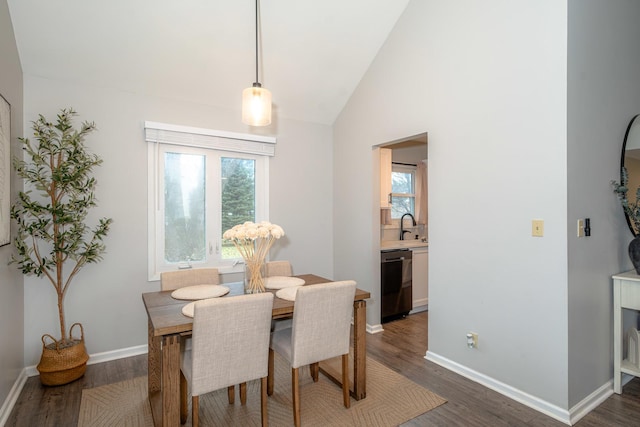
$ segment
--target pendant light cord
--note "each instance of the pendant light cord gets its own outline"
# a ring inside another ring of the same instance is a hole
[[[259,75],[258,68],[258,0],[255,0],[255,39],[256,49],[255,53],[256,61],[256,78],[255,82],[259,84],[258,73]]]

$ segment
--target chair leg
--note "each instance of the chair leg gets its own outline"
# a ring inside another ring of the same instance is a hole
[[[261,380],[261,413],[262,427],[268,427],[269,422],[268,419],[267,396],[267,377],[263,377]]]
[[[199,425],[199,396],[192,396],[192,427],[198,427]]]
[[[300,409],[299,388],[299,368],[292,368],[292,391],[293,409],[294,423],[295,427],[300,427],[301,423]]]
[[[229,386],[227,392],[228,390],[228,400],[229,404],[234,404],[235,402],[235,389],[233,385],[231,386]]]
[[[188,417],[187,389],[188,384],[184,375],[181,370],[180,375],[180,418],[181,424],[185,424]]]
[[[319,378],[319,362],[314,363],[310,364],[310,373],[312,378],[314,382],[318,382]]]
[[[246,382],[244,382],[240,384],[240,397],[241,405],[245,405],[246,403],[247,394],[246,393]]]
[[[342,355],[342,380],[343,400],[345,408],[350,408],[350,397],[349,376],[349,353]]]
[[[268,363],[268,370],[267,389],[267,393],[269,396],[273,395],[274,389],[274,350],[270,348],[269,350]]]

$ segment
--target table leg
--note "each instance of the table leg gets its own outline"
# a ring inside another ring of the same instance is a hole
[[[621,297],[621,284],[619,280],[614,279],[613,296],[614,307],[613,312],[613,343],[614,347],[613,351],[614,371],[614,383],[613,388],[615,393],[621,394],[622,390],[621,381],[622,342],[623,336]]]
[[[162,427],[174,427],[180,425],[180,391],[179,387],[180,379],[180,334],[168,335],[162,338],[162,413]]]
[[[153,337],[153,329],[150,321],[149,320],[148,331],[148,390],[150,395],[154,392],[159,391],[161,387],[161,377],[160,379],[161,367],[160,363],[161,357],[161,341],[159,337]]]
[[[364,399],[366,396],[366,301],[363,300],[354,302],[354,324],[353,343],[354,355],[353,378],[353,393],[356,400]]]
[[[148,397],[150,404],[155,427],[160,427],[162,424],[162,411],[161,388],[161,369],[162,371],[161,361],[162,357],[161,352],[161,338],[154,336],[151,322],[149,319],[148,326]]]

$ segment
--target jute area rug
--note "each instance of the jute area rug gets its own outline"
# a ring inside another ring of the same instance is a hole
[[[341,389],[321,374],[318,382],[313,384],[308,367],[300,370],[301,417],[303,426],[397,426],[446,402],[446,400],[411,381],[372,359],[367,357],[367,397],[359,401],[352,399],[350,409],[343,407]],[[78,423],[79,427],[154,426],[147,396],[147,378],[145,376],[121,382],[83,390]],[[228,404],[226,389],[213,392],[200,397],[200,422],[202,426],[261,426],[259,383],[257,379],[247,384],[247,405],[241,405],[236,386],[236,397],[234,406]],[[291,368],[276,353],[275,366],[275,393],[267,399],[270,426],[288,426],[293,424],[291,393]],[[192,424],[190,414],[186,425]]]

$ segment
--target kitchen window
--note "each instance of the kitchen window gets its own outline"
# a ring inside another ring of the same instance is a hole
[[[391,177],[392,181],[392,190],[391,199],[392,203],[391,214],[392,219],[400,219],[404,213],[409,213],[415,216],[415,187],[416,167],[409,165],[397,164],[393,164]]]
[[[213,267],[220,269],[221,273],[241,271],[243,267],[240,263],[242,259],[233,245],[222,240],[222,233],[235,225],[247,221],[268,220],[268,160],[274,153],[275,139],[262,137],[147,122],[145,128],[148,145],[149,180],[149,280],[157,280],[161,272],[184,268]]]

